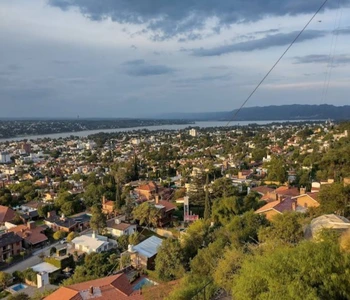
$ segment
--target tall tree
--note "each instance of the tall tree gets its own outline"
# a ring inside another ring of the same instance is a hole
[[[94,230],[98,232],[102,232],[102,230],[106,228],[106,217],[102,212],[101,208],[99,205],[95,205],[94,207],[93,205],[91,212],[92,212],[92,216],[90,220],[90,227]]]
[[[160,216],[160,211],[153,204],[146,202],[145,202],[135,208],[132,213],[134,219],[139,221],[140,225],[144,224],[148,227],[150,226],[157,227]]]
[[[205,202],[204,219],[206,220],[210,219],[211,211],[210,201],[209,196],[209,174],[207,174],[206,179],[205,196]]]
[[[155,265],[155,270],[158,278],[163,280],[168,281],[180,278],[184,275],[183,258],[182,250],[179,241],[171,239],[167,239],[162,242],[162,245],[158,248],[158,253],[155,261],[156,267]]]

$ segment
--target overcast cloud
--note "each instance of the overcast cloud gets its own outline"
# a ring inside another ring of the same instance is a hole
[[[181,0],[175,1],[147,0],[0,0],[0,37],[1,41],[0,60],[0,117],[115,117],[134,117],[155,115],[172,112],[198,112],[231,110],[240,106],[245,99],[321,4],[323,0],[221,0]],[[348,65],[350,61],[350,0],[328,1],[325,8],[314,20],[263,85],[246,106],[299,103],[318,104],[322,98],[322,85],[330,60],[335,68],[332,73],[327,103],[341,105],[348,104],[350,80]]]

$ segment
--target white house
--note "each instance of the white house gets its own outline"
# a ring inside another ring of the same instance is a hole
[[[97,235],[94,233],[90,234],[92,235],[85,234],[87,235],[82,235],[73,239],[72,242],[73,245],[75,250],[87,253],[97,252],[98,253],[109,250],[116,247],[117,246],[117,242],[113,240],[108,239],[108,238],[103,236]]]
[[[120,219],[116,218],[107,221],[107,225],[106,229],[108,233],[112,235],[114,237],[119,237],[123,235],[130,235],[137,231],[137,225],[135,224],[130,224],[122,222]]]

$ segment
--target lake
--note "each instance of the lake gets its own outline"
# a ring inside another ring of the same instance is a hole
[[[179,130],[184,129],[190,127],[198,127],[202,128],[215,127],[223,127],[227,125],[227,121],[199,121],[194,124],[183,124],[152,126],[145,126],[126,128],[111,129],[97,130],[93,130],[73,132],[51,134],[35,135],[0,139],[0,142],[13,141],[20,141],[26,139],[31,140],[35,140],[45,138],[56,139],[60,138],[64,138],[72,136],[84,137],[101,132],[111,133],[112,132],[125,132],[137,130],[147,129],[151,131],[164,130]],[[288,122],[302,122],[306,120],[290,121],[286,121],[280,120],[282,121],[240,121],[230,122],[229,126],[243,126],[251,124],[255,124],[262,125],[269,124],[275,122],[283,123]],[[309,121],[321,121],[319,120],[308,120]]]

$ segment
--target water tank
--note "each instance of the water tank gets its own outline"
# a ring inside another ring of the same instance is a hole
[[[128,246],[128,252],[129,252],[133,253],[134,251],[133,246],[134,245],[130,244]]]

